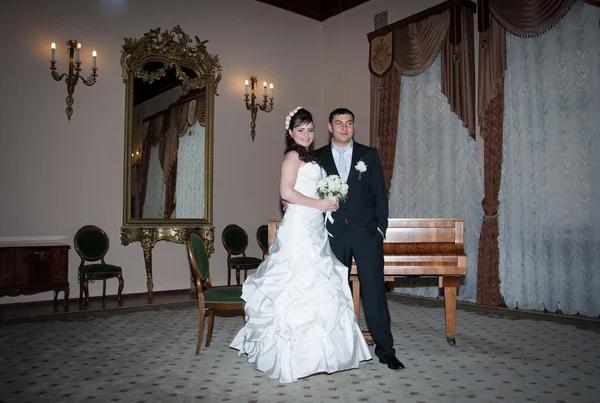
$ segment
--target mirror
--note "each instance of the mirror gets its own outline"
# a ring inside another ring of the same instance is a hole
[[[125,121],[124,206],[124,226],[212,225],[212,188],[214,99],[221,76],[221,67],[217,56],[210,55],[204,46],[207,41],[193,40],[177,26],[160,34],[160,28],[152,30],[139,39],[125,38],[121,60],[123,79],[126,84]]]

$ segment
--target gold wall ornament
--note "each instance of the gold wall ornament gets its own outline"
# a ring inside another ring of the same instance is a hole
[[[214,253],[214,227],[180,227],[162,228],[158,227],[152,228],[129,228],[123,227],[120,232],[121,244],[126,246],[134,242],[139,242],[143,248],[146,272],[147,292],[148,299],[152,301],[153,295],[152,249],[157,241],[165,241],[182,244],[185,244],[189,235],[193,231],[198,232],[206,247],[208,258]],[[195,285],[191,278],[190,287],[192,293],[195,289]]]
[[[121,64],[123,71],[123,81],[127,82],[131,77],[141,78],[144,82],[152,83],[166,75],[168,69],[174,68],[178,79],[182,81],[184,89],[198,89],[203,88],[210,82],[213,86],[215,93],[222,76],[222,68],[217,55],[209,55],[205,45],[209,40],[202,41],[195,35],[195,44],[189,35],[185,34],[179,25],[162,33],[160,28],[151,30],[140,39],[130,38],[125,38],[121,59]],[[155,71],[144,71],[144,66],[150,55],[153,61],[162,62],[163,66]],[[182,70],[182,66],[192,68],[198,77],[191,77]]]
[[[372,74],[380,77],[387,72],[390,67],[392,66],[394,50],[393,41],[393,32],[391,31],[385,35],[374,38],[370,41],[370,53],[369,68]]]
[[[123,195],[123,225],[121,229],[121,244],[125,246],[138,241],[142,246],[145,265],[148,300],[153,298],[152,253],[155,243],[161,241],[185,243],[190,231],[197,231],[205,242],[209,256],[214,252],[214,228],[212,224],[213,184],[214,100],[222,74],[218,56],[209,54],[206,47],[207,41],[200,41],[198,37],[190,37],[178,26],[162,32],[160,28],[151,30],[139,38],[125,38],[121,57],[122,77],[125,84],[125,121]],[[159,144],[165,145],[165,155],[176,155],[181,147],[197,147],[185,149],[196,154],[194,161],[197,165],[180,172],[181,166],[165,165],[165,175],[160,176],[159,185],[177,184],[177,174],[192,175],[201,183],[203,207],[192,215],[186,212],[179,216],[176,208],[168,208],[184,205],[181,198],[178,203],[170,204],[171,198],[165,196],[165,204],[158,214],[143,214],[145,204],[139,197],[144,191],[141,184],[148,188],[157,184],[148,180],[146,161]],[[191,124],[203,126],[203,142],[191,144],[173,140],[174,136],[181,137],[184,132],[191,136]],[[161,105],[165,98],[169,101],[156,110],[147,111],[143,104],[150,99],[153,105]],[[190,281],[190,291],[195,290],[195,284]],[[168,97],[177,93],[175,100]],[[177,269],[190,271],[187,267]]]
[[[274,106],[273,89],[273,85],[271,82],[270,87],[271,97],[269,98],[267,94],[267,83],[263,82],[263,99],[262,103],[256,103],[255,87],[257,83],[257,77],[253,76],[250,79],[250,94],[249,91],[249,81],[245,80],[245,102],[247,110],[250,110],[251,114],[251,133],[252,141],[254,142],[256,133],[255,131],[257,114],[258,110],[268,113],[272,111]]]
[[[214,98],[217,94],[217,88],[222,76],[222,70],[218,56],[209,54],[206,47],[207,40],[201,41],[197,36],[189,37],[179,25],[163,32],[160,28],[152,29],[140,38],[124,38],[121,57],[122,77],[126,86],[125,109],[125,124],[123,225],[127,227],[146,226],[191,226],[212,225],[212,217],[214,117]],[[179,218],[175,217],[144,217],[137,215],[139,211],[132,202],[132,168],[138,160],[143,161],[145,151],[133,142],[134,133],[134,100],[139,94],[136,90],[141,82],[145,88],[159,87],[167,81],[175,78],[183,89],[184,97],[187,92],[198,91],[206,95],[202,113],[205,120],[205,137],[204,154],[197,164],[203,164],[203,183],[205,207],[203,213],[196,217]]]
[[[91,86],[96,83],[97,74],[96,59],[97,55],[94,49],[92,53],[93,56],[92,75],[86,79],[80,76],[81,68],[80,54],[81,44],[74,40],[69,40],[67,43],[67,53],[69,57],[68,73],[59,74],[57,71],[55,55],[56,44],[52,42],[51,49],[51,64],[50,68],[52,77],[57,81],[61,81],[64,79],[67,86],[66,111],[67,117],[69,121],[73,113],[73,108],[72,108],[74,101],[73,95],[76,85],[80,79],[87,86]]]

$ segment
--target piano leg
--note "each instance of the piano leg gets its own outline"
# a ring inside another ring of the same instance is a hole
[[[360,326],[360,282],[357,275],[353,275],[349,277],[352,284],[352,292],[354,308],[356,319]]]
[[[352,290],[354,309],[357,321],[360,326],[360,282],[357,275],[351,275],[350,280],[352,284]],[[368,330],[363,330],[362,333],[368,346],[372,346],[375,344]]]
[[[445,310],[446,328],[446,337],[447,341],[450,346],[456,346],[456,341],[455,337],[456,331],[456,303],[457,289],[460,284],[460,278],[452,276],[443,276],[439,278],[439,287],[444,289]]]

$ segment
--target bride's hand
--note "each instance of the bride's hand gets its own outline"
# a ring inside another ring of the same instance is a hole
[[[331,212],[335,212],[338,210],[339,206],[339,199],[335,198],[333,199],[325,199],[321,200],[321,210],[327,212],[327,211]]]

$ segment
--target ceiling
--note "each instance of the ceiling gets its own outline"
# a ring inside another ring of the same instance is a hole
[[[257,0],[257,1],[287,10],[303,16],[311,18],[321,22],[350,9],[367,2],[369,0]]]

